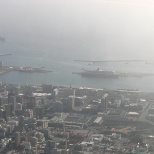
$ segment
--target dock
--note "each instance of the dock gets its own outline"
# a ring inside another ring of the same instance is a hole
[[[96,61],[92,60],[75,60],[73,61],[80,62],[93,63],[102,63],[115,62],[146,62],[150,60],[141,60],[137,59],[133,59],[131,60],[94,60]]]

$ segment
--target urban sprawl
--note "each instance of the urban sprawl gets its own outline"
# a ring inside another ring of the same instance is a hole
[[[113,90],[101,89],[83,88],[61,87],[43,84],[44,85],[23,85],[0,83],[0,154],[154,154],[154,93],[142,92],[137,90],[121,89]]]

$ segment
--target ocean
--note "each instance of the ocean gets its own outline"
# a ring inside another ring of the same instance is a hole
[[[154,76],[149,77],[137,78],[102,79],[84,78],[78,75],[71,73],[82,71],[82,69],[95,70],[98,68],[111,71],[142,72],[154,73],[154,47],[153,43],[154,39],[154,20],[152,16],[154,5],[142,4],[117,1],[117,3],[110,1],[86,1],[88,0],[81,1],[59,0],[55,1],[27,0],[13,0],[11,1],[0,1],[0,36],[6,38],[6,42],[0,42],[0,53],[11,53],[11,55],[0,57],[4,64],[4,65],[15,66],[21,66],[44,67],[48,70],[52,70],[54,72],[42,73],[27,73],[11,72],[6,74],[0,75],[0,81],[8,83],[29,84],[42,84],[42,83],[62,86],[83,87],[100,88],[115,89],[119,88],[134,89],[138,89],[142,91],[154,91]],[[88,65],[88,63],[73,61],[77,59],[82,60],[131,60],[136,59],[141,60],[145,60],[144,62],[133,62],[127,63],[123,62],[97,63],[93,65]],[[146,60],[150,60],[152,63],[147,64]]]

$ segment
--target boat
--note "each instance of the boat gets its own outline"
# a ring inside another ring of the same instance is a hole
[[[79,73],[77,73],[84,77],[88,77],[101,78],[119,78],[120,77],[119,74],[114,71],[107,71],[98,69],[96,70],[85,70]]]

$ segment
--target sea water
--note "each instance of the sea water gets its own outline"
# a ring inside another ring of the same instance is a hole
[[[5,42],[5,44],[1,44],[1,47],[4,46],[2,52],[3,53],[12,51],[10,56],[1,57],[1,59],[4,63],[4,65],[11,66],[24,66],[39,67],[37,68],[43,67],[47,70],[50,70],[54,72],[42,73],[35,73],[13,72],[7,73],[0,76],[0,81],[8,83],[31,84],[42,84],[42,83],[62,86],[83,87],[103,88],[112,89],[123,88],[134,89],[138,89],[144,91],[153,91],[154,87],[153,84],[154,78],[153,76],[149,77],[137,78],[133,77],[127,78],[114,78],[110,79],[96,78],[86,78],[79,76],[81,75],[72,74],[72,72],[80,72],[84,69],[91,70],[95,70],[98,68],[104,70],[114,71],[135,72],[141,72],[154,73],[153,67],[154,65],[153,63],[147,65],[146,62],[131,62],[127,63],[123,62],[95,63],[93,65],[89,65],[89,63],[79,62],[73,61],[76,59],[91,59],[87,56],[83,58],[81,52],[78,57],[69,54],[67,55],[61,53],[55,52],[51,52],[47,50],[43,51],[38,48],[32,50],[28,52],[26,51],[20,52],[22,51],[17,51],[18,47],[16,47],[16,50],[8,50],[12,48],[7,46],[11,45],[9,42]],[[24,46],[23,49],[24,51]]]
[[[112,89],[123,88],[134,89],[138,89],[142,91],[154,91],[154,84],[153,86],[154,77],[132,78],[107,79],[89,78],[84,78],[71,72],[79,72],[83,69],[91,70],[95,70],[98,68],[103,70],[133,72],[154,73],[154,63],[147,64],[146,60],[153,61],[154,54],[153,50],[154,32],[153,24],[154,20],[151,12],[154,10],[152,6],[140,4],[118,3],[102,1],[72,1],[66,0],[65,3],[61,0],[53,1],[39,1],[33,0],[31,1],[15,0],[10,1],[0,1],[0,23],[1,27],[0,31],[0,35],[6,38],[6,42],[0,42],[0,54],[11,53],[11,55],[0,57],[6,66],[18,66],[45,67],[46,70],[50,70],[54,72],[42,73],[11,72],[6,74],[0,75],[0,81],[8,83],[31,84],[40,84],[44,83],[62,86],[83,87],[103,88]],[[118,62],[94,63],[92,66],[87,63],[73,61],[77,59],[82,60],[131,60],[137,59],[145,61],[141,62]]]

